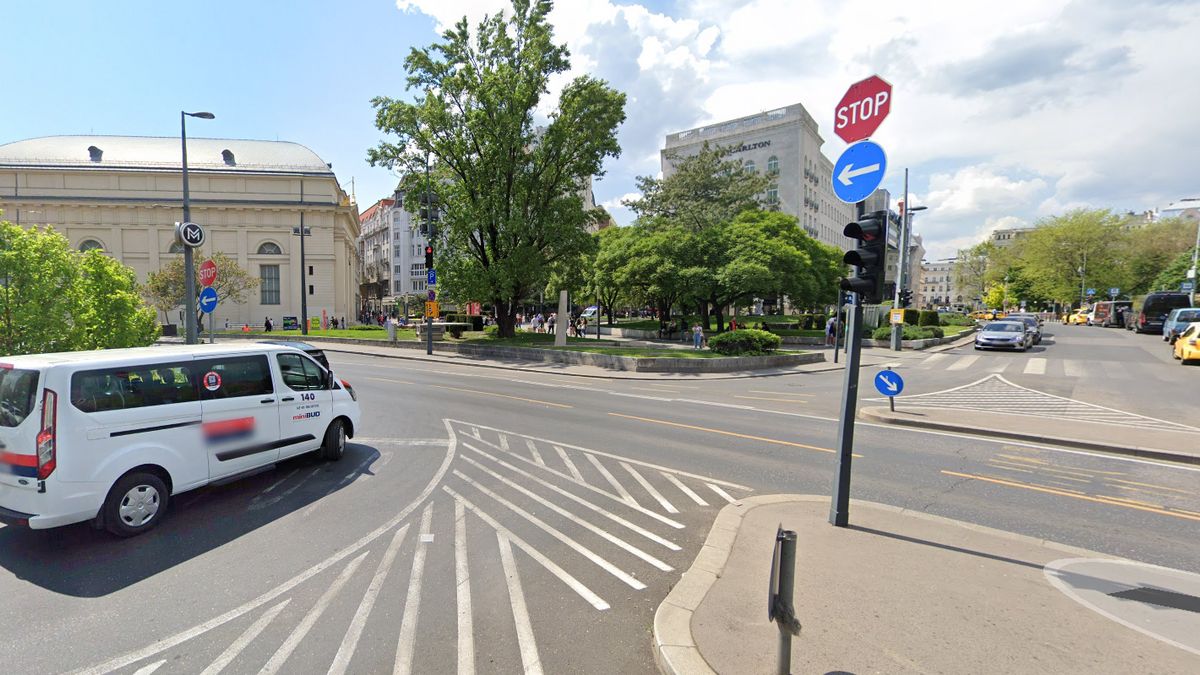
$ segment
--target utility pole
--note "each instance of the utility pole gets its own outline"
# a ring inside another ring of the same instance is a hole
[[[426,232],[428,240],[428,246],[432,247],[435,237],[434,223],[432,216],[431,184],[430,178],[429,155],[427,152],[425,164],[425,178],[424,211],[426,226]],[[427,355],[433,355],[433,319],[432,312],[426,311],[426,343]],[[429,266],[426,271],[428,275],[435,272],[433,267]],[[428,261],[431,265],[433,261],[431,255]]]

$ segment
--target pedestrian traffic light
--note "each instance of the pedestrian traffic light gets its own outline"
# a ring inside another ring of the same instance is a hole
[[[433,248],[431,245],[427,245],[424,250],[425,262],[425,266],[427,270],[433,269]]]
[[[888,225],[887,212],[882,210],[866,214],[857,221],[847,224],[844,230],[844,235],[857,241],[856,248],[847,252],[843,259],[846,264],[856,267],[855,276],[841,279],[841,289],[858,293],[863,303],[874,304],[882,301],[886,269],[886,258]]]
[[[911,306],[913,292],[908,289],[902,289],[899,293],[899,308],[907,308]]]

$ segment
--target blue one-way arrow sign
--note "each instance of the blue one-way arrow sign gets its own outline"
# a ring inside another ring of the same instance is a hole
[[[216,290],[210,286],[203,289],[200,294],[199,299],[199,306],[202,312],[207,313],[212,313],[218,303],[218,295]]]
[[[899,374],[893,371],[886,370],[878,372],[874,381],[876,389],[884,396],[893,397],[899,395],[902,391],[904,386],[904,382]]]
[[[851,145],[844,151],[835,164],[832,176],[832,186],[836,196],[842,201],[848,203],[857,203],[867,198],[878,188],[884,177],[886,170],[886,156],[881,146],[870,141],[862,141]]]

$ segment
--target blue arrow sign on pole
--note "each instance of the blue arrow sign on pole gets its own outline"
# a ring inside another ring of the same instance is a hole
[[[1093,288],[1088,288],[1086,292],[1087,296],[1094,296],[1096,292],[1097,291]]]
[[[436,273],[434,269],[429,269],[427,273],[427,284],[434,287],[437,283]]]
[[[842,201],[848,203],[857,203],[864,200],[874,192],[883,180],[886,170],[886,156],[881,146],[870,141],[861,141],[847,147],[835,164],[832,176],[832,186],[836,196]]]
[[[884,396],[893,397],[900,394],[904,388],[904,384],[903,380],[899,374],[893,371],[887,370],[878,372],[875,377],[874,382],[877,391]]]
[[[218,295],[215,289],[211,287],[205,287],[199,297],[199,306],[203,313],[210,313],[214,310],[218,303]]]

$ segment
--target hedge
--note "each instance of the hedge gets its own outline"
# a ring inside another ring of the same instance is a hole
[[[454,314],[446,314],[443,320],[448,323],[466,323],[471,325],[470,330],[477,331],[481,331],[484,329],[482,316],[461,314],[456,313]]]
[[[903,325],[902,339],[911,340],[937,338],[944,337],[944,332],[939,326],[923,326]],[[882,326],[873,331],[872,338],[876,340],[889,340],[891,336],[891,326]]]
[[[713,351],[726,356],[755,355],[765,355],[778,349],[782,342],[782,338],[766,331],[749,329],[720,333],[708,339],[709,348]]]
[[[940,326],[940,319],[938,313],[933,310],[921,310],[920,312],[918,324],[920,326]]]
[[[970,317],[960,313],[952,313],[944,313],[940,315],[940,325],[947,326],[972,326],[976,324],[975,320]]]
[[[914,326],[918,325],[920,315],[920,311],[916,309],[903,309],[904,324]]]

